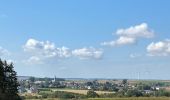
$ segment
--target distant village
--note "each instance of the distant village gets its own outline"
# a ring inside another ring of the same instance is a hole
[[[60,89],[65,88],[70,89],[87,90],[104,91],[109,91],[114,93],[123,91],[134,90],[136,89],[140,91],[141,93],[148,94],[154,93],[154,91],[160,91],[160,90],[169,88],[170,85],[169,82],[148,82],[148,83],[136,80],[125,80],[127,79],[119,80],[107,80],[87,79],[74,80],[74,79],[67,80],[62,78],[55,78],[57,77],[51,78],[40,78],[31,77],[27,78],[21,78],[17,79],[19,80],[20,87],[19,85],[19,93],[37,93],[41,90],[39,89],[48,88],[58,88]]]

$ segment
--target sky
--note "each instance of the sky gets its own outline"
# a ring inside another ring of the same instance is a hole
[[[78,78],[110,78],[117,79],[121,78],[134,79],[170,79],[170,72],[169,74],[170,66],[170,36],[169,32],[170,26],[170,5],[170,0],[143,0],[139,1],[131,0],[60,0],[13,0],[9,2],[8,0],[0,0],[0,58],[9,62],[13,62],[18,75],[23,76],[49,77]]]

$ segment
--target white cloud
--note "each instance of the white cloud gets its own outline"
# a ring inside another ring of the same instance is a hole
[[[13,63],[15,64],[17,62],[15,60],[9,59],[7,60],[8,64]]]
[[[122,37],[118,37],[120,38],[114,41],[107,42],[103,42],[102,45],[109,46],[114,46],[119,45],[117,46],[121,45],[132,44],[136,42],[136,39],[135,38],[120,36]]]
[[[62,57],[67,58],[71,56],[71,54],[70,49],[66,47],[61,47],[63,48],[57,48],[58,52],[58,56],[64,58]]]
[[[24,46],[24,50],[26,51],[39,50],[54,50],[55,48],[55,47],[54,43],[51,43],[48,41],[45,42],[36,40],[34,39],[29,39]]]
[[[29,52],[38,56],[40,56],[48,58],[53,58],[51,57],[60,58],[68,58],[70,55],[71,54],[69,48],[62,46],[64,47],[58,48],[56,47],[55,44],[48,41],[40,41],[33,39],[29,39],[23,47],[24,49],[24,51]]]
[[[136,43],[137,39],[140,38],[151,38],[155,35],[154,34],[153,30],[149,29],[148,25],[146,23],[142,23],[142,24],[134,26],[128,27],[130,28],[122,29],[118,29],[116,32],[116,34],[120,37],[116,40],[110,41],[109,42],[105,42],[101,43],[101,45],[112,46],[123,45],[132,44]]]
[[[42,64],[42,63],[53,59],[55,61],[63,58],[67,58],[71,56],[71,52],[69,48],[62,46],[64,47],[56,47],[55,44],[48,41],[40,41],[33,39],[28,39],[28,40],[24,46],[23,47],[23,48],[26,53],[30,53],[28,54],[32,56],[26,60],[24,60],[22,61],[26,64]]]
[[[0,48],[0,56],[6,56],[10,55],[10,52],[7,50],[1,47]]]
[[[155,43],[153,42],[147,46],[147,49],[148,55],[153,56],[170,56],[170,40],[166,39],[168,40],[160,41]]]
[[[118,29],[116,32],[117,35],[129,37],[134,38],[140,37],[147,38],[151,38],[155,35],[154,34],[153,30],[149,29],[148,25],[146,23],[142,23],[142,24],[134,26],[128,27],[130,28],[122,29]]]
[[[98,50],[92,47],[88,48],[84,47],[85,48],[77,49],[73,50],[72,53],[73,55],[80,58],[81,59],[90,59],[88,58],[93,59],[101,59],[103,54],[103,51],[102,50]]]
[[[23,60],[23,63],[31,65],[32,64],[43,64],[42,59],[38,58],[40,57],[35,56],[31,56],[29,59],[25,60]]]
[[[102,58],[103,52],[102,50],[99,50],[92,47],[88,48],[83,48],[79,49],[71,50],[68,48],[64,46],[62,47],[56,47],[55,44],[48,41],[40,41],[33,39],[28,39],[28,40],[23,47],[24,51],[29,54],[29,57],[31,54],[31,57],[26,60],[23,61],[24,63],[29,64],[29,63],[40,64],[43,62],[48,62],[49,60],[54,61],[65,58],[69,58],[75,56],[82,59],[98,59]]]

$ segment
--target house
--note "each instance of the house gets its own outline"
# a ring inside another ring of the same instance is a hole
[[[154,88],[157,90],[160,90],[160,88],[158,87]]]
[[[87,89],[90,90],[91,90],[91,86],[87,86]]]
[[[144,90],[144,93],[149,94],[153,92],[154,91],[148,90]]]
[[[46,82],[44,81],[35,81],[34,83],[36,84],[40,84]]]
[[[150,87],[154,90],[155,90],[159,91],[160,89],[160,87]]]
[[[52,81],[52,83],[56,82],[57,81],[56,77],[56,75]]]
[[[37,93],[38,92],[38,88],[34,85],[35,86],[32,86],[28,89],[26,89],[27,93]]]
[[[25,87],[21,85],[21,86],[18,87],[18,91],[19,93],[23,93],[27,91],[26,90]]]

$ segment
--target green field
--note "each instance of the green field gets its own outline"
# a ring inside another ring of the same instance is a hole
[[[80,99],[83,100],[170,100],[170,97],[115,97],[111,98],[92,98]],[[46,89],[42,89],[40,92],[40,93],[44,93],[51,94],[57,91],[61,91],[73,93],[79,94],[86,95],[88,90],[83,90],[69,89],[64,89],[50,88],[44,88]],[[48,98],[46,99],[25,99],[28,100],[73,100],[71,99],[66,99],[52,98]],[[108,93],[112,93],[114,92],[102,91],[94,91],[101,95],[102,94],[106,93],[110,94]],[[31,94],[37,96],[39,95],[37,94]],[[31,95],[30,93],[29,95]],[[74,100],[76,100],[75,98]]]
[[[166,97],[138,97],[140,98],[134,97],[130,97],[132,98],[96,98],[95,99],[93,98],[88,100],[170,100],[170,98]]]
[[[96,98],[82,99],[83,100],[170,100],[170,98],[166,97],[138,97],[140,98],[134,97],[130,97],[132,98]],[[50,99],[25,99],[28,100],[64,100],[64,99],[50,98],[52,99],[48,98]],[[66,100],[66,99],[65,98],[65,100]],[[67,100],[68,100],[68,99],[67,98]]]

